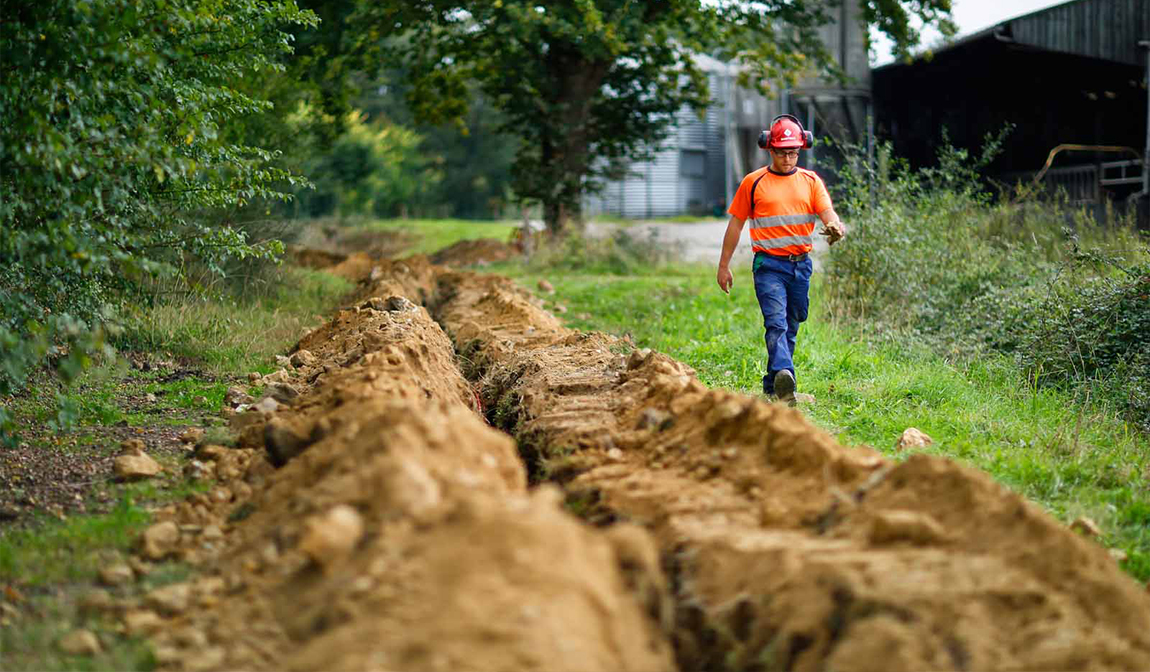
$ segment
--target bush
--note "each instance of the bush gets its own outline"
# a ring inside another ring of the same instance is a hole
[[[1150,432],[1150,261],[1131,263],[1090,254],[1080,254],[1070,261],[1048,284],[1047,291],[1015,305],[1001,337],[990,341],[991,345],[1002,351],[1014,353],[1032,374],[1036,383],[1069,385],[1088,380],[1097,395],[1125,409],[1143,431]],[[1144,250],[1143,260],[1150,255],[1150,250]]]
[[[218,274],[228,258],[272,257],[282,250],[277,244],[251,245],[242,231],[198,215],[238,208],[255,200],[285,196],[274,185],[299,180],[270,166],[272,153],[223,140],[228,121],[267,110],[267,103],[239,92],[234,85],[251,71],[281,68],[277,59],[291,49],[287,25],[315,25],[316,17],[288,0],[46,0],[34,3],[5,3],[0,10],[0,53],[5,73],[0,86],[0,253],[0,396],[18,390],[30,368],[54,354],[66,379],[82,368],[94,353],[104,351],[105,336],[117,310],[138,295],[148,278],[179,276],[192,259]]]
[[[844,171],[836,201],[850,227],[850,238],[829,256],[826,307],[835,313],[865,320],[880,330],[924,340],[942,353],[961,358],[974,358],[989,352],[1009,353],[1024,364],[1036,384],[1078,385],[1126,410],[1145,428],[1150,428],[1145,375],[1150,339],[1150,308],[1145,299],[1150,249],[1128,223],[1102,227],[1083,212],[1070,209],[1064,203],[1039,200],[1032,190],[1021,187],[992,199],[979,175],[1001,147],[1002,138],[988,138],[979,156],[944,145],[937,167],[915,171],[890,156],[889,147],[882,148],[878,167],[872,170],[857,154]]]

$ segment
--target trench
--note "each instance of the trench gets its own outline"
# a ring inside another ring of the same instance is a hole
[[[688,367],[660,353],[630,350],[614,336],[568,331],[510,280],[480,274],[443,272],[437,278],[430,310],[466,360],[469,380],[479,390],[488,423],[514,436],[532,484],[552,483],[562,487],[567,510],[599,527],[625,522],[641,525],[655,538],[673,613],[670,636],[679,669],[985,669],[1008,667],[1144,666],[1150,658],[1150,637],[1126,617],[1147,625],[1147,599],[1098,545],[1078,537],[1030,503],[994,483],[987,475],[945,459],[918,455],[896,464],[869,449],[843,446],[792,409],[701,385]]]
[[[795,410],[702,385],[689,367],[661,353],[633,349],[609,334],[573,332],[506,277],[449,270],[415,258],[362,265],[361,299],[303,338],[297,348],[316,360],[284,374],[304,390],[280,411],[251,417],[240,443],[267,454],[228,472],[233,499],[190,501],[160,516],[202,527],[246,506],[211,552],[212,587],[197,605],[161,637],[161,669],[553,669],[558,662],[588,670],[695,669],[699,670],[1150,668],[1150,599],[1105,552],[981,473],[947,460],[919,455],[897,464],[866,448],[842,446]],[[201,537],[186,537],[182,553],[209,553]],[[335,533],[349,518],[360,521],[343,541]],[[188,650],[216,652],[188,662]]]

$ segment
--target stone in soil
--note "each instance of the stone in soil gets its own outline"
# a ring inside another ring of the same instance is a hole
[[[145,454],[131,455],[133,454],[116,456],[113,463],[113,469],[116,477],[121,480],[128,481],[135,481],[155,477],[163,472],[163,467],[151,457]]]
[[[135,580],[135,575],[131,568],[127,565],[122,563],[117,563],[100,568],[98,572],[99,580],[104,584],[110,586],[118,586],[130,583]]]
[[[197,443],[204,437],[205,431],[201,428],[193,427],[186,430],[178,436],[180,442],[193,444]]]
[[[170,616],[178,614],[186,610],[189,604],[191,595],[190,585],[184,583],[169,585],[154,589],[145,596],[144,602],[146,606],[162,614]]]
[[[141,553],[148,560],[161,560],[174,553],[180,540],[180,532],[177,524],[173,521],[164,521],[148,527],[141,536]]]
[[[94,655],[101,652],[102,648],[95,634],[87,630],[80,629],[72,631],[61,639],[59,643],[60,649],[65,653],[69,655]]]
[[[896,450],[902,450],[910,448],[923,447],[933,444],[933,439],[922,431],[913,427],[908,427],[900,436],[895,446]]]

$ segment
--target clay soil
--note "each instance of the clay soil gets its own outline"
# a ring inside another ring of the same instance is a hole
[[[359,299],[301,341],[280,386],[287,402],[274,412],[236,415],[241,448],[197,447],[197,455],[217,462],[215,489],[160,511],[141,552],[194,564],[198,574],[180,588],[187,604],[162,599],[119,605],[128,631],[150,638],[163,669],[643,670],[702,669],[1150,669],[1150,598],[1107,553],[979,472],[944,459],[919,455],[897,464],[866,448],[843,447],[791,408],[704,386],[684,364],[603,334],[572,331],[506,278],[457,271],[414,257],[360,266]]]

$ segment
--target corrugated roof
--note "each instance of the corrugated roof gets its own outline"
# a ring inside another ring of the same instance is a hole
[[[934,52],[938,54],[986,39],[996,39],[1046,50],[1144,66],[1146,62],[1146,55],[1138,45],[1140,40],[1150,40],[1150,0],[1073,0],[1062,4],[1003,21],[971,35],[965,36]],[[878,69],[900,65],[896,62]]]

